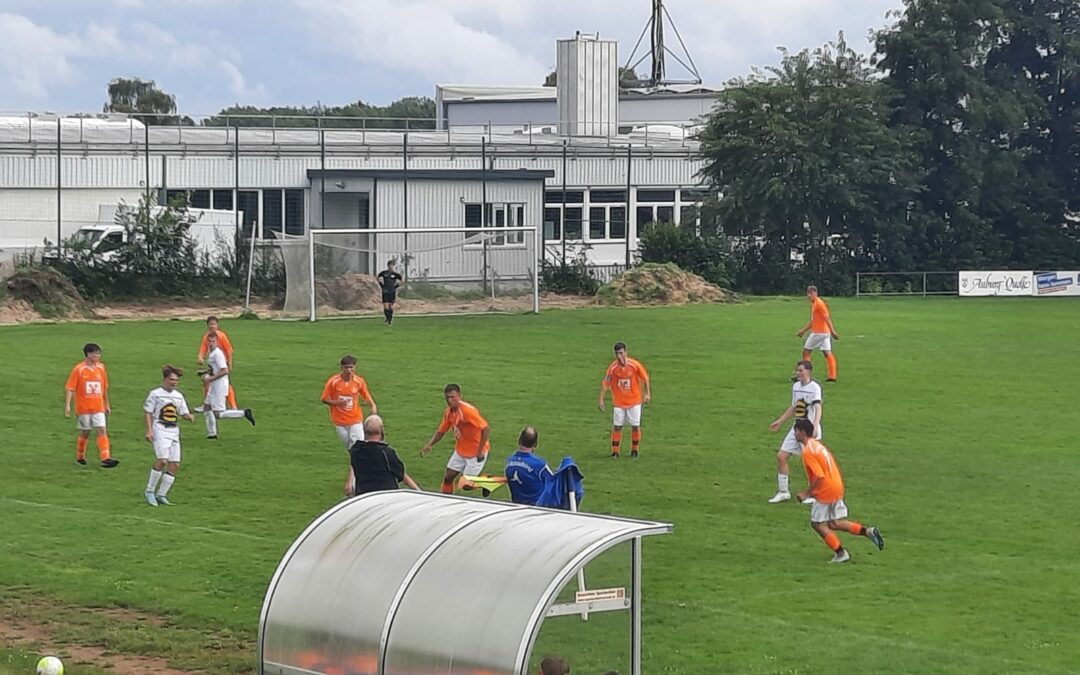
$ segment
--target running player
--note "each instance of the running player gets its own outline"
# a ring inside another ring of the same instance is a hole
[[[225,356],[227,365],[231,374],[233,367],[233,347],[227,334],[220,328],[219,319],[215,316],[209,316],[206,321],[207,331],[202,338],[197,358],[198,364],[203,364],[209,352],[207,335],[212,331],[218,334],[218,344]],[[230,382],[227,395],[227,406],[232,409],[237,408],[234,388],[230,378]],[[204,395],[207,393],[204,386]],[[201,412],[197,407],[196,411]]]
[[[78,432],[76,446],[76,460],[78,464],[86,466],[86,448],[91,431],[95,431],[101,468],[112,468],[118,465],[120,461],[111,457],[110,441],[106,429],[106,422],[111,410],[108,394],[108,379],[105,367],[101,360],[101,347],[94,343],[89,343],[84,346],[84,360],[75,365],[66,381],[65,416],[71,417],[71,403],[74,398]]]
[[[246,418],[253,426],[255,422],[252,410],[248,408],[242,410],[229,408],[225,405],[229,388],[229,370],[225,356],[218,343],[218,332],[210,331],[207,335],[208,354],[207,361],[209,372],[203,375],[203,380],[207,387],[207,391],[203,407],[207,430],[207,438],[214,440],[218,439],[217,419]]]
[[[609,366],[602,381],[598,406],[601,412],[605,411],[605,394],[610,389],[612,393],[613,423],[611,434],[611,458],[620,458],[622,428],[627,424],[631,425],[631,458],[638,458],[641,435],[641,419],[642,405],[651,402],[651,385],[648,373],[643,365],[638,361],[629,357],[625,343],[618,342],[613,346],[615,359]]]
[[[452,429],[455,439],[455,450],[448,461],[440,489],[442,493],[452,494],[454,490],[454,481],[460,475],[475,477],[479,475],[485,463],[490,447],[489,439],[490,433],[489,425],[475,406],[462,400],[460,387],[456,384],[449,384],[443,389],[447,406],[438,429],[429,441],[420,451],[422,456],[428,455],[436,444]]]
[[[179,419],[183,418],[190,422],[194,420],[184,396],[176,387],[184,371],[180,368],[165,364],[162,368],[163,381],[161,387],[151,390],[143,406],[146,428],[145,439],[152,444],[156,460],[151,469],[147,486],[143,496],[150,506],[173,505],[167,496],[174,483],[181,460]]]
[[[387,269],[378,274],[378,282],[382,290],[382,301],[384,309],[384,324],[391,325],[393,320],[394,308],[396,301],[396,295],[397,289],[401,284],[403,277],[395,271],[396,261],[392,259],[387,262]]]
[[[832,352],[831,342],[834,338],[839,341],[840,337],[836,331],[827,305],[819,296],[817,287],[812,285],[807,288],[807,297],[811,304],[811,319],[796,335],[801,338],[809,332],[803,348],[803,360],[809,361],[813,350],[817,349],[821,351],[826,359],[828,376],[826,382],[837,382],[837,361]]]
[[[325,384],[320,401],[329,407],[330,417],[338,436],[345,448],[347,456],[354,443],[365,439],[363,424],[365,416],[360,403],[361,397],[370,408],[372,414],[377,414],[378,408],[369,392],[365,379],[356,374],[357,359],[350,354],[340,358],[340,373],[330,377]],[[351,464],[345,488],[345,496],[353,496],[355,488],[355,477]]]
[[[814,424],[818,439],[822,433],[821,421],[822,417],[822,388],[817,382],[812,380],[812,362],[803,360],[796,364],[796,381],[792,387],[791,405],[773,422],[769,426],[770,431],[777,432],[788,418],[806,419]],[[791,496],[789,488],[789,456],[801,454],[802,445],[795,439],[795,427],[793,426],[786,435],[777,454],[778,472],[777,476],[778,488],[777,493],[769,499],[769,503],[777,503],[790,500]],[[813,503],[811,499],[803,503]]]
[[[855,521],[847,520],[848,512],[844,499],[844,487],[839,467],[829,450],[819,441],[814,438],[814,426],[808,419],[797,419],[794,427],[796,438],[803,445],[802,458],[810,487],[804,492],[799,494],[800,498],[814,498],[815,502],[810,515],[811,526],[819,535],[834,553],[831,563],[842,563],[850,560],[850,556],[833,531],[840,530],[870,539],[881,551],[884,547],[884,541],[877,527],[866,527]]]

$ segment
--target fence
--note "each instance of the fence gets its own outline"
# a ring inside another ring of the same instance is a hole
[[[916,296],[926,297],[958,294],[958,273],[954,271],[949,272],[939,271],[915,271],[911,272],[856,272],[856,297]]]

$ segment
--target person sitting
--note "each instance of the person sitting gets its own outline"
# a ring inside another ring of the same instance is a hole
[[[507,458],[504,471],[506,483],[511,492],[511,498],[514,503],[576,511],[576,506],[584,496],[583,476],[571,457],[564,458],[558,469],[552,471],[546,461],[535,454],[538,443],[538,433],[534,427],[524,427],[519,436],[517,452]],[[570,498],[570,493],[574,493],[574,502]]]
[[[372,414],[363,423],[365,440],[356,441],[350,448],[350,461],[356,477],[354,496],[371,492],[397,489],[402,481],[411,489],[417,490],[421,489],[413,479],[406,473],[404,465],[396,452],[384,439],[384,423],[381,416]]]

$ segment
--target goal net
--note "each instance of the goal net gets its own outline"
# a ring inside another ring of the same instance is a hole
[[[395,312],[409,314],[465,313],[498,311],[513,312],[539,312],[537,227],[427,227],[423,228],[343,229],[311,229],[306,237],[286,237],[279,241],[286,274],[285,315],[315,319],[335,316],[382,315],[382,293],[376,277],[392,259],[403,280],[398,289]]]

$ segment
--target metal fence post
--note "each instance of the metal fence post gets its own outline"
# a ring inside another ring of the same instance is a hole
[[[857,271],[856,274],[856,296],[858,299],[861,295],[861,273]]]
[[[925,271],[922,276],[923,277],[922,282],[923,280],[922,289],[922,295],[924,299],[927,297],[927,275]]]

